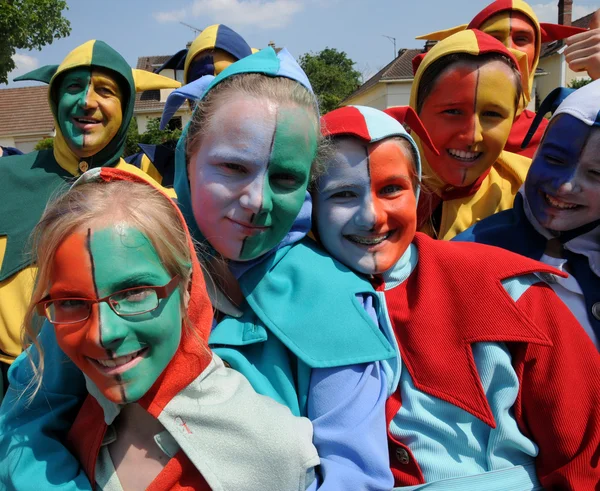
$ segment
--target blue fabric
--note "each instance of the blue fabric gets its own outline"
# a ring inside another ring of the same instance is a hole
[[[80,464],[64,447],[59,438],[68,432],[81,403],[87,393],[84,379],[80,371],[64,354],[57,345],[53,327],[47,322],[43,327],[39,338],[44,347],[46,369],[43,375],[43,384],[38,395],[29,402],[31,391],[26,389],[33,376],[30,362],[25,352],[20,355],[11,366],[9,373],[10,386],[0,409],[0,489],[7,491],[40,491],[50,485],[62,491],[91,491],[91,486]],[[33,347],[28,350],[37,361],[37,351]]]
[[[523,196],[520,192],[515,198],[513,208],[493,215],[481,221],[452,239],[457,241],[474,242],[497,246],[516,253],[539,261],[544,253],[547,243],[547,239],[535,230],[525,213]],[[563,249],[563,256],[567,261],[570,272],[577,281],[584,294],[588,319],[597,337],[600,337],[600,320],[593,315],[593,306],[600,301],[600,279],[590,268],[588,258],[581,254],[577,254],[567,249]]]
[[[215,48],[221,49],[231,54],[239,60],[252,54],[252,50],[240,35],[224,24],[220,24],[218,28],[215,44]]]
[[[378,362],[365,365],[358,365],[341,368],[314,369],[312,375],[309,391],[308,408],[308,416],[313,423],[314,433],[313,441],[318,450],[321,461],[317,482],[310,489],[317,489],[321,491],[374,490],[389,490],[394,482],[390,469],[385,420],[385,404],[387,397],[385,375]]]
[[[12,147],[7,147],[1,146],[2,152],[4,152],[0,156],[1,157],[3,157],[15,155],[21,155],[24,153],[23,152],[16,148]]]
[[[184,104],[186,100],[190,100],[195,101],[201,99],[205,93],[207,88],[215,78],[213,75],[206,75],[171,92],[167,98],[160,121],[160,129],[164,130],[172,117],[180,107]]]

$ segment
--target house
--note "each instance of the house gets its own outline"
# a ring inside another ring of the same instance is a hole
[[[566,48],[563,41],[557,41],[550,43],[543,44],[540,58],[539,67],[548,74],[538,81],[537,91],[540,102],[554,89],[560,86],[567,87],[575,80],[588,78],[587,73],[579,73],[571,70],[566,62],[564,52]],[[560,0],[558,8],[558,23],[566,25],[572,25],[576,27],[589,28],[593,12],[571,23],[572,0]]]
[[[161,89],[159,90],[151,90],[136,94],[136,98],[134,112],[134,116],[137,120],[138,130],[140,134],[146,132],[148,121],[152,118],[160,118],[162,114],[167,97],[171,93],[173,89]],[[139,57],[135,68],[153,72],[160,69],[171,56],[147,56]],[[183,104],[170,121],[170,127],[182,128],[191,118],[192,113],[187,104]],[[182,70],[168,69],[159,70],[158,74],[170,78],[182,81],[183,75]]]
[[[15,147],[25,153],[33,151],[34,147],[40,140],[54,135],[54,120],[48,104],[48,89],[45,85],[14,88],[0,89],[0,146],[6,146]]]

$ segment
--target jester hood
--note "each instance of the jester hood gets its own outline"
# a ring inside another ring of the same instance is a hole
[[[435,233],[424,224],[440,202],[444,200],[446,209],[443,215],[438,237],[446,240],[469,227],[477,220],[511,207],[515,194],[523,182],[530,164],[529,159],[504,151],[500,153],[497,159],[488,172],[483,174],[471,185],[464,188],[453,188],[443,181],[435,172],[425,157],[421,140],[417,134],[413,137],[420,151],[423,175],[427,176],[427,185],[435,194],[430,197],[432,206],[424,206],[424,198],[420,199],[419,212],[419,222],[422,226],[421,230],[431,235]],[[418,93],[422,77],[428,67],[438,60],[450,54],[463,53],[474,55],[489,53],[499,53],[513,61],[515,66],[526,72],[526,56],[521,53],[511,52],[498,41],[490,36],[478,30],[462,30],[436,44],[426,55],[418,66],[411,91],[410,106],[416,111]],[[477,203],[476,208],[469,203]],[[502,191],[494,193],[494,189]]]
[[[132,69],[121,55],[103,41],[91,40],[77,47],[67,55],[60,65],[47,65],[16,78],[15,81],[32,80],[43,82],[49,84],[48,97],[50,106],[55,120],[56,136],[54,142],[54,154],[57,161],[64,169],[75,175],[79,173],[77,169],[80,159],[68,146],[58,124],[57,112],[58,98],[57,88],[63,75],[69,70],[85,67],[96,67],[108,70],[113,74],[122,91],[122,123],[118,131],[111,141],[97,154],[85,159],[89,167],[113,166],[119,161],[125,146],[128,126],[133,116],[136,91],[178,87],[182,84],[174,80],[142,70]]]
[[[239,34],[224,24],[215,24],[204,29],[201,33],[192,43],[190,47],[179,51],[163,64],[156,72],[160,73],[163,69],[183,70],[183,77],[184,83],[189,83],[204,75],[211,75],[215,76],[232,63],[252,54],[253,50]],[[194,68],[192,73],[190,69],[195,57],[204,51],[212,51],[221,50],[228,56],[224,56],[220,53],[213,53],[203,60],[200,67]]]
[[[274,50],[269,47],[243,59],[229,66],[216,77],[208,76],[203,77],[175,91],[170,95],[166,105],[165,112],[169,106],[174,113],[177,104],[181,104],[191,93],[195,99],[201,100],[217,85],[228,78],[239,74],[250,73],[257,73],[272,77],[284,77],[297,81],[313,94],[309,80],[295,60],[285,48],[276,54]],[[186,148],[188,125],[184,130],[177,146],[174,183],[174,188],[177,194],[178,203],[195,239],[205,241],[195,222],[192,209],[190,186],[188,178]],[[292,228],[280,244],[278,248],[301,239],[307,234],[310,229],[311,202],[310,195],[306,192],[306,198],[298,217]],[[168,120],[163,113],[163,121]]]
[[[504,28],[508,31],[512,30],[510,12],[517,12],[527,17],[531,22],[536,33],[535,46],[535,55],[533,60],[528,60],[530,69],[526,78],[529,82],[529,89],[527,93],[531,94],[535,73],[539,60],[542,43],[560,40],[586,30],[581,28],[548,23],[540,23],[531,6],[522,0],[496,0],[481,11],[473,18],[469,24],[464,24],[456,27],[419,36],[415,39],[440,41],[458,32],[468,29],[476,29],[486,32],[491,29],[489,21],[493,17],[501,13],[507,13],[506,18],[499,21],[499,25],[492,28]],[[529,102],[527,98],[525,105]]]

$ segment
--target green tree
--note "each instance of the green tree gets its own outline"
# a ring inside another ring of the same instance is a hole
[[[140,140],[140,136],[138,131],[137,118],[132,118],[128,128],[126,139],[126,143],[125,148],[123,153],[123,157],[127,157],[140,151],[138,144]]]
[[[360,85],[361,73],[354,69],[355,62],[344,52],[328,47],[317,53],[307,53],[302,55],[299,60],[300,65],[307,75],[316,94],[319,99],[321,115],[337,108],[343,100],[354,92]]]
[[[68,8],[65,0],[0,0],[0,83],[8,83],[7,74],[14,69],[15,65],[12,58],[17,49],[41,49],[44,45],[51,44],[56,39],[68,36],[71,30],[69,21],[62,16],[62,11]]]
[[[148,122],[146,132],[140,136],[139,143],[159,145],[171,140],[178,140],[181,135],[181,129],[170,129],[160,130],[160,118],[151,118]]]
[[[54,139],[53,137],[49,137],[39,141],[34,147],[34,151],[38,151],[48,149],[53,149],[54,143]]]
[[[591,78],[585,78],[581,79],[575,79],[571,81],[568,85],[569,88],[578,89],[592,82]]]

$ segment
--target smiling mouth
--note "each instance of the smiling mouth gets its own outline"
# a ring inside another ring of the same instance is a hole
[[[378,245],[389,239],[393,234],[396,230],[392,230],[384,234],[368,235],[369,236],[357,235],[344,235],[344,238],[351,242],[360,246],[367,247],[373,247]]]
[[[101,121],[88,117],[73,117],[72,119],[78,126],[87,127],[90,125],[96,125],[101,123]]]
[[[483,152],[472,152],[455,149],[448,149],[447,152],[452,158],[461,162],[468,163],[476,162],[475,161],[480,158]]]
[[[582,207],[582,205],[575,204],[566,202],[556,198],[546,193],[543,193],[543,196],[547,204],[552,207],[561,210],[571,210]]]
[[[98,359],[87,357],[102,374],[111,375],[122,373],[136,365],[144,358],[148,351],[147,347],[135,352],[125,355],[108,359]]]

